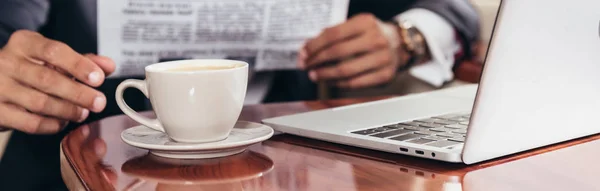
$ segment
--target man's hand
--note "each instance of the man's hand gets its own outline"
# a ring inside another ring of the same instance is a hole
[[[309,70],[310,79],[314,81],[328,81],[342,88],[360,88],[378,85],[391,81],[395,76],[397,70],[402,64],[406,63],[406,52],[398,49],[399,39],[392,37],[398,33],[393,26],[391,30],[385,30],[387,26],[372,15],[368,14],[362,14],[356,16],[341,24],[324,30],[320,35],[313,39],[309,40],[300,52],[299,57],[298,67]]]
[[[29,31],[18,31],[13,34],[4,48],[0,50],[0,127],[10,128],[28,133],[42,134],[55,133],[62,129],[67,121],[81,122],[87,118],[90,112],[100,112],[106,107],[106,96],[91,87],[99,87],[104,81],[106,73],[114,71],[115,65],[109,58],[92,55],[80,55],[68,46],[57,41],[50,40],[37,33]]]

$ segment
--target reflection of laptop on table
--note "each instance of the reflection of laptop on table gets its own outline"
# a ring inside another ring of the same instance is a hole
[[[479,87],[467,86],[399,97],[385,100],[268,119],[262,121],[279,131],[322,140],[372,149],[445,161],[470,164],[568,140],[600,132],[600,126],[593,123],[600,115],[600,40],[599,36],[600,0],[551,1],[535,0],[502,0],[484,69]]]

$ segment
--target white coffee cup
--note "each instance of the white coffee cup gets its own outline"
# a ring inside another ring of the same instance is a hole
[[[217,59],[201,59],[197,60],[186,60],[158,63],[145,67],[146,79],[142,80],[128,79],[121,83],[116,89],[116,101],[121,110],[132,119],[152,129],[164,132],[172,139],[178,142],[197,143],[218,141],[227,138],[237,121],[242,109],[246,93],[248,77],[248,63],[240,61]],[[137,113],[126,104],[123,98],[124,90],[131,87],[138,89],[149,98],[158,119],[149,119]]]

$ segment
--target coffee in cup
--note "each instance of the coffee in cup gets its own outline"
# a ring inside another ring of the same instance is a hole
[[[146,80],[127,79],[117,87],[116,96],[117,104],[124,113],[134,120],[152,129],[164,132],[176,142],[197,143],[218,141],[227,138],[237,121],[241,112],[246,94],[248,75],[248,63],[240,61],[219,59],[200,59],[194,60],[169,61],[155,64],[145,67]],[[148,119],[137,113],[126,104],[123,98],[123,91],[130,87],[138,89],[149,98],[158,119]]]
[[[168,70],[168,71],[175,72],[186,72],[193,71],[212,70],[217,70],[232,69],[237,67],[241,67],[241,65],[237,65],[233,64],[234,65],[220,66],[189,66],[191,65],[176,67],[169,69]]]

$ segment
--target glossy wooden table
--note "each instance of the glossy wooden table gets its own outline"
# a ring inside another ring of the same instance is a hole
[[[248,150],[240,154],[223,158],[203,160],[178,160],[161,158],[149,155],[147,151],[129,146],[120,140],[120,131],[137,124],[125,116],[118,116],[105,119],[79,128],[67,136],[61,143],[61,163],[63,178],[70,189],[75,190],[267,190],[397,190],[504,191],[571,190],[575,191],[590,190],[600,190],[600,145],[599,136],[592,136],[470,166],[446,163],[328,143],[289,135],[277,135],[267,141],[254,145]],[[248,106],[244,108],[240,119],[257,122],[264,118],[362,102],[381,98],[355,99]],[[144,113],[150,117],[153,113]]]

